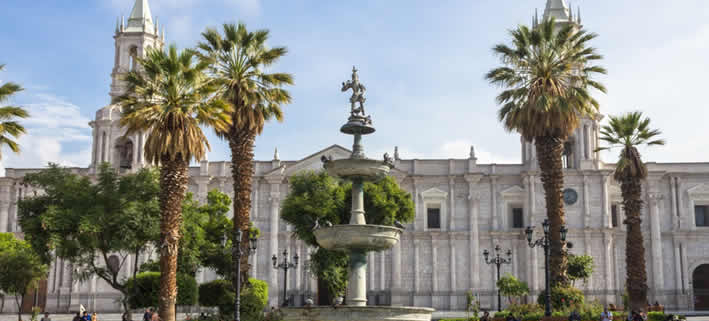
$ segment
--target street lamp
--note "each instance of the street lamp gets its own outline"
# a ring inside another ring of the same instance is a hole
[[[287,250],[283,250],[283,261],[279,264],[276,254],[272,255],[273,269],[284,269],[284,278],[283,301],[283,306],[287,306],[287,273],[288,269],[296,268],[298,265],[299,256],[296,254],[293,258],[293,262],[288,262],[288,256]]]
[[[550,286],[550,273],[549,269],[550,245],[549,236],[550,222],[546,218],[542,224],[544,235],[543,237],[535,241],[532,240],[534,231],[532,226],[527,227],[525,231],[530,248],[532,248],[540,246],[544,248],[545,262],[545,316],[551,316],[551,307],[550,303],[551,299]],[[563,224],[560,230],[561,242],[565,241],[568,230]]]
[[[507,257],[506,259],[501,257],[500,254],[501,249],[499,245],[496,245],[494,249],[495,251],[495,257],[491,260],[489,260],[489,256],[490,252],[487,249],[483,251],[484,258],[486,264],[495,264],[497,268],[497,280],[499,283],[500,275],[500,268],[502,264],[511,264],[511,258],[512,252],[509,248],[506,253]],[[498,286],[498,292],[497,296],[498,300],[498,311],[502,311],[501,308],[501,297],[500,292]]]
[[[243,234],[243,230],[237,230],[234,241],[234,245],[232,249],[233,254],[236,258],[236,268],[234,272],[236,275],[236,285],[235,294],[236,296],[234,306],[235,310],[234,315],[234,321],[240,321],[240,298],[241,276],[241,256],[245,255],[249,256],[255,253],[257,246],[257,241],[256,237],[252,237],[250,236],[248,240],[249,244],[245,253],[241,250],[241,246]]]

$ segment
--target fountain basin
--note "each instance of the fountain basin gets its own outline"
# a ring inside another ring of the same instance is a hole
[[[430,321],[432,313],[436,310],[430,308],[412,307],[384,306],[368,306],[364,307],[350,306],[339,306],[335,307],[327,306],[317,306],[313,307],[304,307],[282,308],[280,310],[285,321],[381,321]]]
[[[390,248],[397,243],[403,230],[395,227],[378,225],[334,225],[336,226],[322,228],[315,230],[314,233],[318,243],[322,247],[331,250],[350,251],[354,250],[367,251],[382,251]]]
[[[393,166],[380,160],[361,158],[349,158],[345,159],[339,159],[326,162],[324,165],[325,170],[331,175],[352,180],[360,179],[366,181],[375,181],[386,177]]]

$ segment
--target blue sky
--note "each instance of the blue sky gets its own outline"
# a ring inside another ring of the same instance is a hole
[[[508,39],[506,30],[529,22],[536,7],[542,12],[546,0],[354,1],[258,0],[150,0],[152,12],[167,29],[167,41],[183,47],[194,47],[205,27],[243,20],[249,28],[268,28],[271,32],[271,46],[288,46],[289,54],[273,69],[295,74],[296,85],[290,89],[295,102],[285,107],[285,123],[270,123],[256,142],[256,159],[269,160],[277,146],[282,159],[299,159],[334,143],[350,147],[351,139],[337,131],[348,115],[348,95],[339,91],[340,83],[348,78],[353,64],[360,70],[360,79],[367,87],[367,111],[372,114],[378,132],[365,138],[365,150],[376,157],[398,145],[402,158],[466,158],[470,144],[475,145],[480,163],[520,161],[519,135],[505,132],[497,120],[494,97],[499,90],[485,82],[482,75],[499,63],[489,48]],[[19,157],[3,150],[4,167],[41,167],[49,161],[85,167],[90,161],[91,132],[88,124],[97,110],[107,104],[113,56],[113,32],[118,15],[129,15],[134,0],[38,0],[5,0],[0,15],[0,63],[8,64],[0,76],[0,82],[15,81],[27,88],[11,102],[27,107],[34,117],[26,122],[30,133],[21,139],[24,151]],[[669,145],[644,151],[646,161],[696,162],[709,160],[707,129],[709,105],[705,96],[709,63],[709,0],[575,0],[570,6],[581,7],[584,26],[601,36],[593,43],[605,57],[603,64],[610,72],[600,79],[609,89],[608,95],[598,94],[604,115],[640,109],[653,119],[654,125],[663,130]],[[228,147],[212,135],[210,161],[228,160]],[[610,161],[616,152],[603,156]]]

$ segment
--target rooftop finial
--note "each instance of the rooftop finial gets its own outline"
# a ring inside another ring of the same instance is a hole
[[[399,149],[398,151],[398,146],[395,146],[394,149],[394,160],[400,160]]]
[[[273,160],[280,160],[279,157],[279,155],[277,147],[276,146],[274,153]]]
[[[476,159],[475,150],[474,146],[472,144],[470,147],[470,151],[469,158],[472,159]]]

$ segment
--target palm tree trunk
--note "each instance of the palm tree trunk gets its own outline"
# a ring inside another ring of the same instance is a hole
[[[565,248],[565,242],[562,242],[560,235],[561,226],[565,224],[565,215],[562,200],[562,189],[564,184],[562,163],[563,139],[558,137],[544,136],[546,137],[535,137],[535,144],[545,196],[547,216],[550,222],[549,236],[550,240],[550,265],[551,283],[552,287],[559,286],[569,286],[569,280],[566,273],[567,267],[567,252]]]
[[[641,197],[642,189],[640,180],[637,178],[626,178],[621,183],[621,190],[623,198],[623,205],[626,216],[625,224],[627,224],[626,245],[626,262],[627,284],[629,299],[629,303],[631,310],[641,311],[646,309],[647,299],[647,281],[645,257],[645,252],[641,227],[642,218],[640,214],[643,203]]]
[[[168,156],[163,156],[161,160],[160,185],[161,189],[160,194],[161,224],[160,272],[159,315],[162,321],[176,321],[175,307],[177,296],[176,274],[177,270],[177,259],[180,235],[180,229],[182,222],[182,205],[187,187],[188,179],[188,162],[180,159],[171,160]]]
[[[254,172],[253,159],[254,156],[253,151],[256,133],[252,130],[233,128],[229,137],[229,146],[231,150],[232,164],[233,192],[233,210],[234,216],[233,231],[235,234],[238,230],[245,231],[249,230],[251,205],[252,177]],[[234,271],[232,278],[234,288],[237,288],[236,273],[241,273],[241,288],[248,284],[248,272],[250,267],[248,263],[248,255],[241,255],[241,271]],[[247,253],[249,235],[246,232],[242,234],[241,247],[242,253]],[[234,270],[237,267],[236,256],[233,255],[232,258]],[[232,246],[237,246],[235,241]]]

